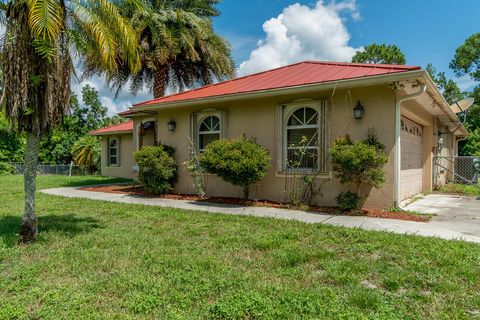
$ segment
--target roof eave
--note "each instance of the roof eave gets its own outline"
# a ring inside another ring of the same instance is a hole
[[[468,134],[468,131],[462,123],[458,116],[454,113],[450,107],[449,103],[448,103],[443,95],[439,90],[435,83],[426,70],[422,70],[423,72],[422,78],[430,89],[430,91],[435,95],[432,98],[435,102],[452,121],[452,123],[455,123],[456,130],[453,131],[454,134],[460,132],[456,135],[465,136],[465,138]]]
[[[98,136],[115,135],[124,134],[133,133],[133,130],[124,130],[122,131],[117,131],[99,132],[89,132],[88,135],[94,136]]]
[[[267,97],[279,95],[314,92],[319,90],[338,89],[348,87],[359,87],[376,85],[395,81],[399,81],[422,77],[424,70],[415,70],[411,71],[397,72],[381,75],[364,77],[311,84],[282,88],[262,90],[251,92],[231,94],[209,97],[170,102],[158,103],[154,103],[144,106],[130,107],[130,112],[136,113],[174,107],[177,108],[197,105],[202,104],[246,99]]]

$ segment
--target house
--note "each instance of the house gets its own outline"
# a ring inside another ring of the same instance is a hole
[[[194,193],[192,180],[182,163],[189,157],[189,140],[194,141],[199,152],[211,141],[216,139],[235,138],[244,135],[256,138],[259,144],[269,150],[272,156],[272,166],[264,179],[250,189],[251,198],[284,201],[288,151],[287,136],[296,132],[311,136],[313,128],[318,134],[318,139],[312,149],[316,160],[304,164],[323,184],[322,192],[314,198],[314,203],[320,205],[335,205],[335,198],[341,190],[347,190],[347,186],[340,184],[332,171],[329,158],[329,148],[338,137],[348,134],[354,139],[363,139],[368,129],[374,127],[385,147],[389,162],[385,165],[386,183],[380,190],[370,189],[364,206],[374,208],[387,208],[419,193],[432,191],[432,158],[439,152],[457,154],[457,140],[466,136],[467,132],[426,71],[414,66],[305,61],[279,68],[139,103],[119,115],[129,118],[129,122],[95,131],[90,134],[102,137],[102,175],[135,178],[138,170],[134,164],[133,153],[141,147],[160,143],[172,146],[176,149],[176,158],[179,168],[178,181],[174,188],[175,193]],[[205,178],[207,195],[241,197],[241,190],[208,173]]]

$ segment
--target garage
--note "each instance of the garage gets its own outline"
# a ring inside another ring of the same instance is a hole
[[[401,157],[400,192],[401,200],[404,200],[422,192],[423,188],[423,127],[419,124],[405,117],[401,117]]]

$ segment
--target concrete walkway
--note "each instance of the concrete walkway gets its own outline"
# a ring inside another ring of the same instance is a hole
[[[269,217],[288,220],[295,220],[307,223],[318,223],[371,230],[392,232],[402,234],[414,234],[422,236],[432,236],[450,240],[456,239],[480,243],[480,235],[473,235],[451,228],[451,224],[447,223],[443,224],[440,222],[433,223],[433,221],[427,223],[375,218],[347,216],[340,216],[307,212],[294,210],[264,207],[256,207],[231,205],[158,198],[147,198],[120,194],[86,191],[73,187],[46,189],[40,191],[46,194],[74,198],[81,198],[122,203],[177,208],[181,209],[202,211],[235,215],[243,215],[261,217]]]

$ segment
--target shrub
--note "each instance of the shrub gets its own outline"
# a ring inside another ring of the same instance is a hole
[[[336,198],[337,203],[339,206],[341,210],[356,210],[360,209],[362,200],[358,193],[357,193],[349,191],[345,192],[341,192]]]
[[[200,162],[202,167],[206,172],[218,175],[225,181],[237,186],[243,187],[244,199],[247,199],[249,195],[249,185],[257,182],[263,178],[270,167],[271,158],[269,152],[258,144],[254,139],[248,139],[244,137],[239,139],[229,140],[218,140],[208,144],[200,157]]]
[[[0,176],[3,175],[9,175],[14,174],[15,169],[14,166],[8,163],[4,162],[0,162]]]
[[[357,193],[341,193],[336,199],[341,208],[345,210],[357,209],[361,207],[361,199],[360,192],[362,184],[368,184],[378,189],[384,184],[386,180],[383,165],[387,163],[388,158],[384,151],[385,147],[379,140],[374,128],[370,128],[364,141],[354,141],[348,136],[342,137],[338,139],[330,150],[333,167],[337,177],[341,183],[352,183],[356,185],[357,189]],[[355,204],[354,208],[345,209],[351,206]]]
[[[173,157],[174,149],[170,147],[160,146],[149,146],[141,149],[134,154],[135,160],[139,167],[139,180],[147,191],[156,194],[164,194],[170,191],[176,181],[177,166]]]
[[[383,152],[385,149],[385,145],[381,142],[380,141],[376,130],[372,127],[368,129],[366,137],[363,141],[367,145],[375,147],[378,151]]]
[[[377,148],[377,146],[368,145],[362,141],[356,141],[351,143],[336,143],[331,149],[333,168],[336,173],[336,177],[339,178],[341,183],[355,183],[359,188],[361,184],[367,183],[376,188],[380,188],[385,182],[385,173],[382,168],[385,163],[387,163],[388,159],[385,153]]]

